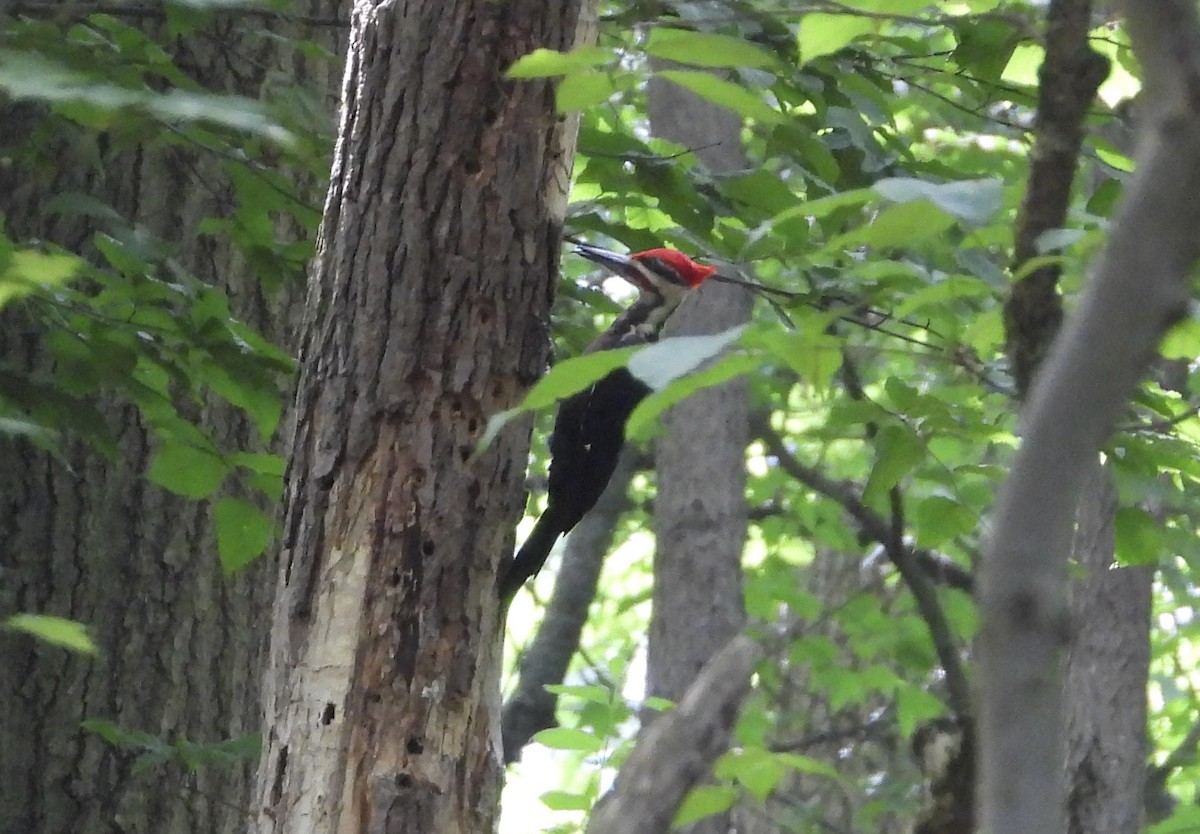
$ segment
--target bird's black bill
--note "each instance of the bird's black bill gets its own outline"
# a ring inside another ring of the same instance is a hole
[[[584,244],[577,244],[575,248],[576,254],[607,268],[617,274],[623,276],[629,273],[632,262],[629,257],[612,251]]]

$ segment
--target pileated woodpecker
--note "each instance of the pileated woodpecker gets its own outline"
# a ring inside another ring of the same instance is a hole
[[[502,570],[499,583],[501,600],[506,607],[519,589],[541,569],[557,539],[572,529],[595,504],[611,478],[623,445],[626,419],[651,390],[623,366],[560,403],[549,445],[551,455],[547,508],[514,559]],[[575,253],[603,266],[639,289],[638,298],[584,352],[589,353],[656,341],[664,323],[688,293],[717,271],[714,267],[699,265],[681,252],[670,249],[654,249],[627,256],[580,243]]]

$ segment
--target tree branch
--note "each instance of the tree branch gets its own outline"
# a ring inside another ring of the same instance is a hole
[[[803,484],[838,503],[858,525],[861,532],[882,545],[885,552],[914,596],[919,614],[925,622],[945,674],[950,705],[956,715],[967,716],[971,713],[969,688],[953,634],[937,599],[931,577],[943,577],[949,585],[970,592],[973,588],[973,579],[969,573],[949,560],[927,551],[916,551],[904,541],[902,523],[898,534],[892,523],[863,503],[855,485],[833,479],[816,469],[803,464],[790,453],[780,436],[761,417],[752,421],[752,429],[784,471]]]
[[[1111,239],[1072,315],[1033,384],[1023,418],[1023,440],[998,499],[991,543],[983,564],[980,649],[981,737],[980,828],[993,834],[1035,834],[1062,831],[1065,795],[1063,783],[1062,649],[1067,637],[1066,572],[1078,495],[1087,473],[1150,362],[1163,331],[1186,312],[1189,272],[1200,254],[1200,202],[1194,198],[1200,190],[1200,19],[1191,0],[1126,1],[1124,5],[1134,49],[1143,68],[1147,115],[1140,129],[1136,174],[1127,186],[1112,227]]]
[[[760,416],[752,420],[752,432],[764,445],[769,453],[790,476],[814,491],[834,501],[857,523],[860,533],[886,547],[890,537],[889,524],[884,517],[864,504],[857,486],[851,482],[832,479],[817,469],[798,460],[787,447],[781,436]],[[916,564],[932,581],[970,594],[974,593],[975,583],[972,574],[948,557],[925,549],[916,548],[903,544]]]
[[[1039,71],[1039,89],[1028,182],[1017,220],[1015,248],[1011,268],[1014,273],[1037,253],[1036,240],[1045,232],[1065,225],[1071,189],[1084,134],[1084,121],[1098,88],[1108,73],[1108,60],[1091,49],[1087,37],[1091,26],[1091,0],[1051,0],[1047,13],[1044,62]],[[1062,322],[1062,304],[1056,287],[1060,271],[1057,262],[1037,268],[1015,284],[1004,309],[1007,352],[1020,398],[1026,397],[1035,372]]]
[[[590,834],[652,834],[669,830],[671,822],[688,791],[710,772],[714,760],[725,751],[727,739],[749,687],[753,670],[764,655],[763,646],[745,635],[737,635],[705,664],[677,706],[644,727],[632,752],[622,768],[615,788],[594,810],[586,830]]]

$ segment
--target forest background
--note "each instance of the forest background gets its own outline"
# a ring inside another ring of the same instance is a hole
[[[1200,735],[1193,618],[1200,327],[1186,315],[1198,152],[1189,90],[1200,58],[1194,5],[1170,2],[1131,25],[1089,2],[667,2],[228,3],[6,3],[0,6],[0,216],[0,832],[373,830],[492,831],[503,785],[506,830],[840,831],[972,831],[975,773],[992,830],[1194,830]],[[541,501],[553,400],[590,383],[612,357],[573,359],[629,297],[563,246],[563,235],[629,251],[668,245],[785,294],[706,285],[653,355],[663,386],[629,424],[630,451],[607,496],[501,625],[490,583]],[[1081,345],[1120,390],[1072,389]],[[950,770],[927,766],[930,737],[960,738]],[[1159,344],[1148,379],[1131,389],[1152,344]]]

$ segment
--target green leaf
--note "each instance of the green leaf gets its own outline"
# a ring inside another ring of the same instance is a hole
[[[732,807],[737,797],[737,791],[730,785],[700,785],[690,791],[680,806],[672,822],[672,828],[681,828],[710,816],[723,813]]]
[[[510,422],[523,413],[546,407],[591,385],[617,368],[626,365],[637,348],[624,348],[619,350],[603,351],[566,360],[555,365],[548,374],[536,383],[519,405],[491,417],[477,445],[476,455],[487,448],[502,429]]]
[[[566,53],[548,49],[540,48],[520,58],[510,66],[506,73],[507,78],[520,79],[542,78],[563,75],[607,63],[615,59],[614,52],[595,46],[583,46]]]
[[[945,713],[945,706],[940,700],[919,686],[903,685],[898,688],[895,694],[897,719],[900,736],[909,737],[916,727]]]
[[[3,621],[3,627],[28,634],[53,645],[81,653],[95,655],[98,651],[88,632],[87,626],[72,620],[50,615],[16,614]]]
[[[655,57],[695,66],[716,67],[753,67],[760,68],[774,66],[779,62],[771,53],[741,39],[728,36],[678,29],[659,28],[652,31],[645,48],[646,52]]]
[[[825,777],[837,781],[841,781],[841,776],[837,769],[828,763],[801,754],[788,752],[775,754],[777,759],[790,768],[798,772]]]
[[[982,225],[992,218],[999,210],[1003,202],[1003,182],[998,179],[963,180],[944,183],[934,183],[912,178],[884,178],[873,184],[874,190],[887,199],[899,203],[906,203],[918,200],[927,200],[950,215],[970,225]]]
[[[545,806],[551,810],[558,811],[588,811],[592,806],[592,799],[585,794],[557,791],[547,791],[539,797]]]
[[[779,124],[786,120],[783,114],[766,104],[764,100],[738,84],[722,79],[711,73],[701,71],[679,70],[665,70],[658,73],[660,77],[667,79],[719,105],[735,111],[748,118],[768,124]]]
[[[595,71],[587,71],[573,73],[564,77],[556,87],[556,108],[561,113],[585,109],[607,101],[620,87],[612,73]]]
[[[84,265],[83,261],[73,255],[61,254],[48,254],[30,250],[20,250],[8,254],[0,263],[0,309],[15,299],[27,296],[41,289],[51,289],[66,283],[77,275]]]
[[[533,736],[532,740],[552,749],[572,751],[580,751],[586,753],[596,753],[602,750],[604,745],[602,740],[591,734],[579,729],[563,727],[556,727],[538,732]]]
[[[563,695],[581,698],[582,700],[607,706],[614,701],[614,693],[610,688],[594,684],[583,685],[548,684],[544,687],[547,692],[559,695]]]
[[[1173,326],[1166,335],[1160,348],[1160,352],[1165,359],[1186,359],[1190,361],[1200,357],[1200,320],[1193,318],[1186,318]]]
[[[928,201],[918,201],[887,206],[877,214],[869,225],[862,226],[832,241],[829,247],[843,247],[849,244],[863,244],[884,249],[903,248],[940,235],[954,223],[954,218]]]
[[[905,426],[894,424],[885,425],[880,431],[875,440],[876,459],[864,491],[864,500],[870,503],[880,499],[918,464],[924,459],[925,453],[924,445],[916,434]]]
[[[1114,523],[1116,556],[1120,564],[1125,565],[1154,564],[1164,551],[1162,524],[1144,510],[1132,507],[1122,507],[1117,510]]]
[[[168,442],[156,453],[147,475],[150,480],[166,489],[189,498],[200,499],[210,497],[220,485],[229,470],[229,465],[213,452],[190,445]]]
[[[903,300],[892,309],[892,314],[898,318],[903,318],[922,307],[960,300],[975,300],[994,298],[994,290],[983,281],[973,276],[963,275],[949,275],[936,282],[907,295]]]
[[[643,708],[659,712],[665,712],[673,709],[677,706],[675,702],[666,698],[655,696],[649,696],[642,702]]]
[[[733,342],[745,331],[747,325],[740,325],[718,333],[709,335],[672,337],[638,349],[628,361],[628,369],[633,376],[643,382],[654,391],[659,391],[675,380],[683,376],[718,354]]]
[[[751,747],[743,750],[740,755],[734,755],[722,758],[717,773],[722,778],[732,778],[740,784],[755,798],[760,801],[765,801],[787,774],[788,767],[774,755],[764,749]]]
[[[743,354],[732,354],[722,358],[709,367],[676,380],[665,388],[652,394],[639,403],[626,423],[626,437],[635,440],[645,439],[649,434],[654,422],[664,411],[700,390],[718,385],[733,378],[751,371],[760,365],[756,357]]]
[[[238,498],[224,498],[217,502],[214,511],[219,556],[223,568],[227,574],[233,574],[247,565],[264,552],[271,540],[273,532],[272,520],[254,506]]]
[[[812,327],[808,321],[793,331],[778,330],[763,336],[763,344],[776,356],[788,365],[806,383],[817,391],[828,390],[833,377],[841,366],[843,342],[836,337],[825,332],[823,327]]]
[[[957,36],[958,44],[951,54],[952,59],[975,78],[992,83],[998,82],[1014,51],[1024,36],[1013,21],[999,16],[964,17],[952,24]]]
[[[872,32],[876,26],[869,18],[842,14],[808,13],[800,21],[799,46],[802,61],[809,62],[821,56],[835,52],[845,46],[856,38]]]
[[[979,519],[972,510],[955,500],[941,496],[931,496],[920,501],[916,508],[915,519],[917,540],[922,547],[936,548],[958,536],[967,534],[979,527]]]

